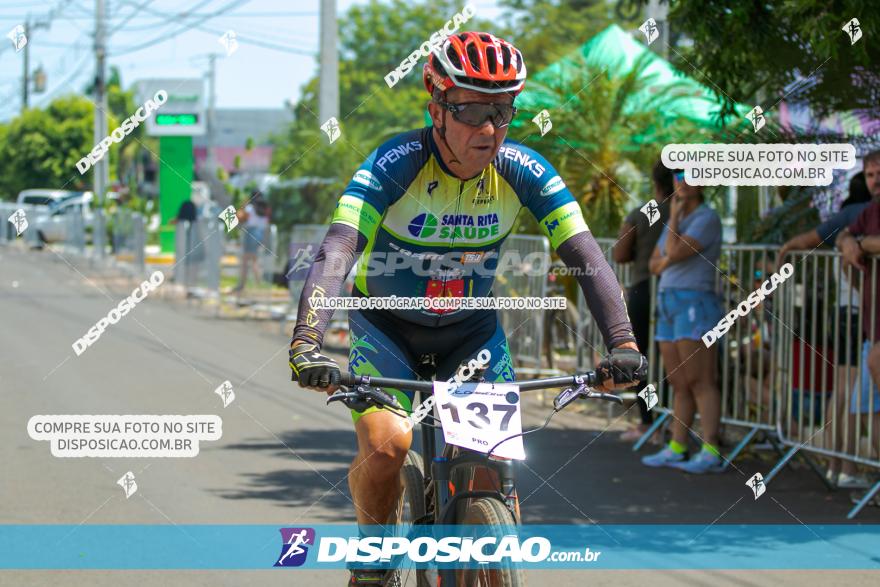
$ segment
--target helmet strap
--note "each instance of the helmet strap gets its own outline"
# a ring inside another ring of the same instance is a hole
[[[443,143],[452,156],[450,163],[456,163],[461,164],[451,147],[446,139],[446,118],[447,112],[446,108],[443,107],[441,121],[442,125],[437,129]],[[446,103],[446,93],[444,90],[441,94],[441,99]]]

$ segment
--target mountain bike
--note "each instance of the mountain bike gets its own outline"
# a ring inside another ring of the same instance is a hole
[[[499,539],[505,535],[515,534],[520,515],[514,475],[514,459],[494,454],[507,441],[545,428],[554,414],[578,399],[597,399],[622,403],[619,396],[597,391],[591,388],[601,382],[596,372],[508,383],[481,382],[482,372],[476,369],[470,381],[461,385],[454,393],[461,396],[462,406],[456,406],[451,399],[444,404],[433,406],[420,423],[421,451],[409,450],[400,474],[401,494],[388,522],[401,527],[396,529],[406,536],[406,527],[423,524],[481,526]],[[420,358],[419,380],[411,380],[342,374],[341,388],[327,399],[327,403],[342,401],[350,408],[361,411],[372,406],[384,408],[404,418],[406,414],[394,396],[382,389],[387,388],[410,390],[418,393],[423,403],[435,392],[434,356],[428,355]],[[396,569],[386,580],[386,585],[414,585],[418,587],[517,587],[525,584],[522,572],[514,563],[508,562],[494,567],[447,569]],[[521,426],[520,418],[515,416],[520,410],[519,392],[554,388],[566,388],[554,398],[554,409],[542,426],[510,435],[491,446],[484,438],[500,436]],[[457,429],[462,426],[482,448],[466,448],[446,442],[440,451],[434,431],[440,427],[437,420],[444,421],[444,411],[446,423]],[[439,390],[437,396],[452,398],[445,391]],[[491,393],[497,386],[501,390],[506,393]],[[510,385],[517,390],[511,396]],[[500,402],[489,405],[493,398]]]

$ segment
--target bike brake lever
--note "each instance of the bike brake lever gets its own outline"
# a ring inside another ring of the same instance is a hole
[[[590,399],[599,399],[616,403],[623,405],[623,399],[617,395],[595,391],[591,389],[587,389],[587,391],[582,394],[582,397]]]
[[[576,387],[571,387],[564,390],[555,397],[553,401],[554,408],[557,412],[561,410],[581,396],[582,391],[585,387],[583,384]]]
[[[338,391],[331,395],[327,400],[327,404],[336,401],[342,401],[346,406],[355,411],[362,412],[374,405],[396,409],[402,409],[397,399],[380,388],[358,385],[354,391]]]
[[[576,387],[567,388],[554,398],[554,409],[557,411],[561,410],[571,403],[579,399],[599,399],[607,401],[611,401],[619,404],[623,404],[623,400],[617,395],[595,391],[583,384]]]

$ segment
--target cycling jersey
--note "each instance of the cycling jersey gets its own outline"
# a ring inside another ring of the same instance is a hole
[[[553,167],[535,151],[512,141],[505,141],[493,162],[477,176],[468,180],[459,180],[446,168],[433,140],[431,127],[401,134],[376,149],[355,173],[339,201],[332,222],[352,226],[367,238],[366,250],[357,267],[355,287],[362,296],[483,297],[490,295],[495,272],[467,271],[469,263],[481,263],[489,270],[495,269],[499,249],[511,230],[521,207],[527,207],[539,222],[554,248],[573,235],[588,230],[578,205]],[[393,271],[369,271],[372,252],[393,253],[430,260],[432,256],[441,255],[454,262],[433,268],[430,275],[419,275],[404,268]],[[468,317],[474,310],[413,310],[396,310],[399,317],[418,324],[439,326],[460,321]]]
[[[579,206],[553,167],[535,151],[513,141],[505,141],[494,159],[480,174],[467,180],[458,179],[445,167],[432,134],[432,126],[400,134],[375,150],[359,168],[339,199],[328,231],[304,284],[293,338],[322,344],[324,331],[332,316],[332,310],[311,308],[310,300],[338,295],[345,276],[358,259],[353,295],[385,297],[489,297],[497,268],[500,273],[523,268],[499,265],[498,252],[522,207],[530,209],[566,266],[579,269],[576,276],[608,349],[626,341],[635,341],[618,281],[588,229]],[[475,318],[480,309],[387,309],[396,318],[419,326],[440,327]],[[392,256],[410,261],[401,266],[390,260],[387,266],[377,268],[376,260]]]

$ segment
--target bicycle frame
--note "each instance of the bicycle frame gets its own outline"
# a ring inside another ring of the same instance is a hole
[[[420,423],[421,453],[425,469],[426,480],[430,480],[434,490],[433,511],[433,523],[447,525],[455,524],[456,506],[460,500],[482,497],[491,497],[502,501],[517,521],[519,521],[518,501],[515,489],[514,460],[505,460],[487,459],[485,455],[474,451],[447,444],[441,455],[437,454],[434,428]],[[451,482],[458,469],[476,469],[477,466],[486,468],[498,477],[501,491],[495,490],[474,490],[455,487],[454,495],[450,489]],[[425,400],[423,391],[420,400]]]
[[[519,522],[519,515],[514,476],[514,461],[496,459],[475,451],[447,444],[442,455],[437,456],[436,441],[433,427],[422,425],[420,429],[422,444],[422,456],[425,469],[424,473],[434,487],[433,522],[440,524],[455,524],[456,504],[463,499],[490,497],[502,501],[511,512],[515,520]],[[559,396],[557,400],[568,392],[565,400],[556,406],[557,411],[578,397],[585,397],[610,400],[620,403],[621,399],[615,395],[590,391],[585,395],[580,391],[598,383],[598,376],[594,371],[582,374],[524,381],[515,383],[521,392],[531,390],[573,387]],[[426,379],[410,380],[343,374],[340,383],[344,386],[369,386],[411,390],[423,396],[433,391],[434,382]],[[501,490],[470,489],[454,488],[454,493],[450,491],[450,483],[458,469],[468,467],[475,470],[478,465],[497,475]],[[436,421],[431,413],[431,421]]]

